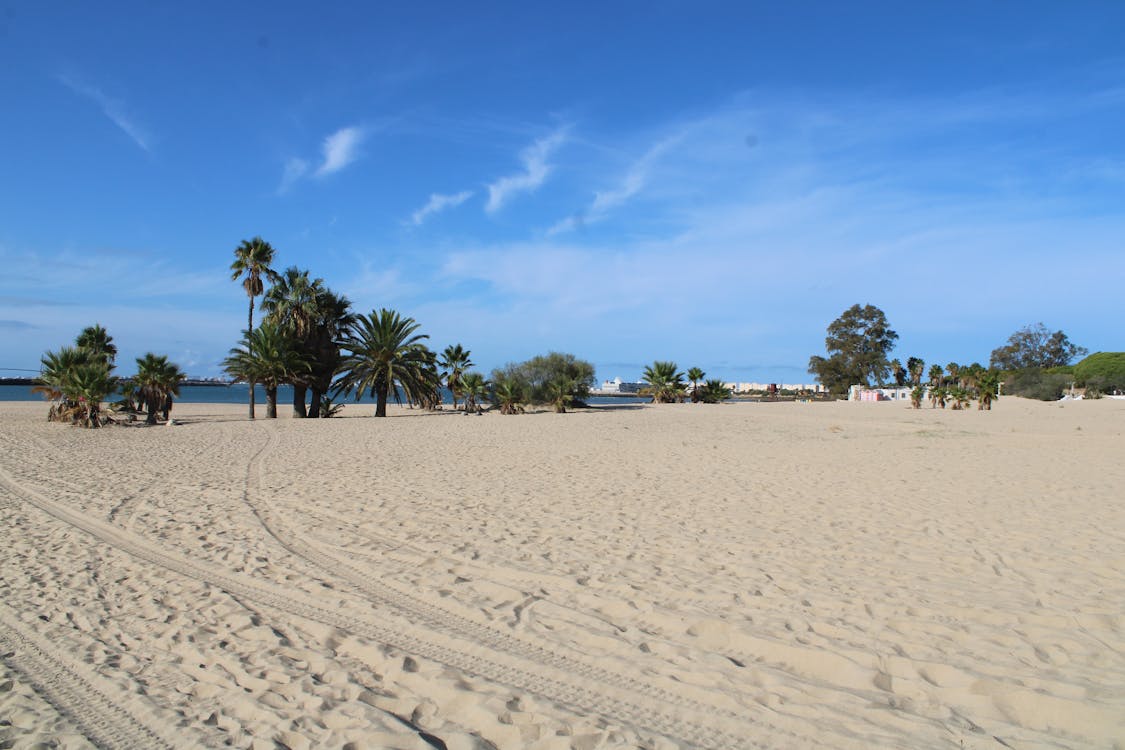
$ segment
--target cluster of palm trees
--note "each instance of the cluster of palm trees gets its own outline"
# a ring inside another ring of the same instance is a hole
[[[429,336],[418,333],[419,323],[392,310],[382,308],[367,315],[353,313],[349,299],[330,290],[320,278],[311,278],[308,271],[292,267],[280,274],[272,268],[275,250],[259,236],[242,242],[235,250],[231,280],[240,280],[249,299],[248,326],[241,341],[222,363],[229,375],[250,385],[249,416],[255,418],[254,384],[262,385],[267,396],[267,418],[276,418],[278,388],[285,383],[293,387],[293,412],[295,417],[329,417],[338,409],[331,397],[370,394],[376,401],[376,416],[385,417],[389,399],[434,409],[440,404],[443,383],[453,393],[455,409],[463,396],[466,408],[475,408],[484,393],[484,377],[471,371],[470,352],[459,344],[448,346],[440,358],[424,343]],[[255,299],[261,295],[264,318],[256,329],[253,324]]]
[[[705,372],[697,367],[689,368],[686,374],[687,382],[685,382],[685,373],[680,372],[675,362],[657,360],[643,370],[642,381],[648,385],[642,393],[650,396],[653,403],[665,403],[682,402],[690,395],[692,403],[718,403],[730,397],[730,389],[719,379],[704,380]]]
[[[952,410],[965,410],[976,398],[979,410],[991,410],[991,403],[999,397],[1001,375],[999,371],[985,367],[978,363],[962,366],[955,362],[948,363],[944,368],[938,364],[933,364],[926,372],[924,359],[909,357],[905,369],[897,359],[890,363],[898,385],[903,387],[908,377],[913,386],[911,393],[912,408],[919,409],[926,398],[930,400],[931,408],[945,408],[948,404]],[[923,382],[924,371],[928,378],[928,382]]]
[[[112,337],[99,323],[86,328],[77,336],[74,346],[65,346],[56,351],[47,351],[41,359],[41,372],[33,389],[51,401],[48,417],[49,421],[62,421],[90,428],[100,427],[108,418],[101,410],[101,403],[120,388],[123,397],[116,405],[120,410],[135,411],[138,402],[147,409],[146,423],[155,424],[158,411],[167,421],[174,396],[179,395],[179,386],[185,376],[178,366],[168,361],[167,356],[148,353],[137,360],[137,375],[124,380],[113,375],[117,350]]]

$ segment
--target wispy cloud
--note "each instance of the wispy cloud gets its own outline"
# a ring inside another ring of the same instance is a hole
[[[420,226],[430,216],[443,210],[461,205],[473,195],[473,191],[463,191],[452,195],[447,195],[435,193],[430,195],[429,200],[424,206],[413,213],[411,219],[414,226]]]
[[[650,148],[629,167],[617,187],[604,191],[595,191],[593,202],[583,211],[563,219],[550,228],[547,233],[550,236],[579,229],[586,225],[600,220],[613,209],[626,203],[644,189],[649,181],[652,170],[661,157],[683,140],[683,134],[677,134],[662,139]]]
[[[278,188],[278,194],[287,192],[293,184],[306,175],[309,169],[309,165],[307,161],[301,158],[293,157],[286,161],[281,182]]]
[[[365,136],[364,132],[361,128],[353,126],[342,128],[325,138],[322,148],[323,154],[323,162],[315,173],[319,178],[339,171],[355,161],[359,155],[358,150]]]
[[[502,177],[488,185],[489,198],[486,204],[486,212],[495,213],[516,194],[526,192],[534,192],[544,183],[554,166],[548,163],[549,157],[566,141],[568,128],[564,127],[545,137],[537,140],[519,155],[524,166],[522,172]]]
[[[96,103],[104,115],[108,118],[130,138],[138,147],[147,152],[151,151],[150,145],[152,140],[151,135],[132,118],[127,112],[126,105],[121,101],[113,98],[103,92],[100,88],[85,83],[65,75],[60,75],[57,80],[73,92]]]

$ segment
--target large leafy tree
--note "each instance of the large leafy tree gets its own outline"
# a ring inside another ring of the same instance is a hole
[[[163,411],[167,420],[172,396],[179,395],[179,386],[185,377],[178,365],[169,361],[167,355],[157,355],[150,352],[136,359],[137,372],[133,379],[134,392],[147,409],[146,424],[156,424],[158,411]]]
[[[526,402],[541,404],[556,404],[557,386],[561,381],[568,384],[570,398],[564,404],[584,401],[595,383],[595,370],[592,364],[568,353],[551,352],[546,355],[540,355],[521,363],[509,364],[492,372],[491,379],[496,384],[510,380],[517,384],[522,399]]]
[[[242,340],[238,346],[230,350],[230,354],[222,363],[225,371],[234,378],[251,383],[263,384],[267,398],[267,418],[277,418],[277,392],[280,385],[304,376],[310,369],[307,359],[294,344],[292,339],[278,325],[267,320],[255,329],[245,332]]]
[[[1010,371],[1031,368],[1047,368],[1067,365],[1077,357],[1085,355],[1088,350],[1073,344],[1062,330],[1050,332],[1041,322],[1033,326],[1029,325],[1014,332],[1009,338],[1007,344],[992,351],[990,359],[990,367],[1004,371]]]
[[[242,285],[249,299],[247,332],[254,330],[253,313],[256,297],[263,295],[265,280],[276,281],[279,277],[272,267],[275,252],[273,247],[259,236],[249,240],[244,240],[234,249],[235,259],[231,266],[232,281],[242,278]],[[249,419],[255,419],[255,381],[251,380],[249,384]]]
[[[432,399],[438,388],[438,378],[433,353],[422,342],[429,337],[416,332],[420,326],[413,318],[403,317],[394,310],[382,309],[369,315],[357,315],[343,342],[343,348],[349,352],[344,358],[341,367],[341,374],[334,387],[338,392],[346,394],[354,393],[357,401],[366,390],[376,398],[376,417],[385,417],[388,398],[393,391],[397,403],[404,397],[412,403],[425,403]]]
[[[437,363],[442,369],[441,376],[452,395],[454,409],[457,408],[459,396],[464,392],[463,381],[465,374],[474,364],[470,358],[471,352],[466,349],[459,343],[445,347]]]
[[[857,304],[849,308],[828,326],[825,342],[828,357],[814,356],[810,358],[808,371],[833,393],[845,393],[852,384],[871,385],[885,380],[890,369],[888,354],[893,350],[898,334],[890,328],[883,311],[872,305],[861,306]]]
[[[685,388],[683,380],[684,374],[678,370],[677,363],[670,361],[654,361],[652,365],[646,366],[641,379],[648,385],[653,403],[671,403],[682,399]]]

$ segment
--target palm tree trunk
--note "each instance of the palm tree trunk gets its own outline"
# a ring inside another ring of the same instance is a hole
[[[251,379],[249,382],[249,419],[255,420],[255,382]],[[253,331],[252,317],[253,318],[254,297],[250,295],[250,300],[248,314],[248,325],[247,332]]]
[[[310,389],[311,393],[311,402],[309,406],[308,413],[309,418],[320,418],[320,404],[324,394],[314,386]]]
[[[146,424],[151,425],[155,425],[157,421],[156,418],[156,414],[159,407],[155,398],[149,397],[146,401],[147,411]]]
[[[277,419],[277,385],[266,386],[267,406],[267,418],[272,419]]]
[[[385,385],[376,387],[377,406],[375,416],[378,417],[386,417],[386,412],[388,396],[388,389]]]
[[[293,414],[294,418],[304,418],[307,416],[306,407],[307,386],[302,384],[294,384],[293,385]]]

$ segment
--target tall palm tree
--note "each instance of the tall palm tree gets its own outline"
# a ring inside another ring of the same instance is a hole
[[[698,403],[701,399],[699,384],[705,377],[705,373],[701,368],[693,367],[688,369],[686,376],[691,383],[692,393],[691,397],[693,403]]]
[[[280,385],[302,376],[311,368],[302,353],[294,346],[290,337],[276,324],[266,321],[257,328],[245,333],[238,347],[231,349],[229,355],[222,363],[225,371],[238,380],[261,383],[265,389],[267,397],[267,418],[277,418],[277,392]]]
[[[676,363],[671,361],[656,361],[651,365],[646,367],[642,376],[642,380],[649,385],[652,397],[652,403],[671,403],[682,399],[684,388],[683,373],[678,371]]]
[[[890,363],[896,386],[901,387],[904,385],[907,374],[907,370],[903,366],[900,360],[896,358]]]
[[[393,389],[396,401],[400,403],[403,396],[412,403],[423,402],[437,390],[438,377],[433,354],[422,342],[429,336],[416,333],[420,325],[412,318],[404,318],[395,311],[383,308],[368,315],[359,315],[349,328],[349,332],[342,345],[349,352],[341,366],[342,373],[334,388],[341,393],[355,393],[356,401],[367,390],[376,398],[376,417],[385,417],[388,398]]]
[[[909,357],[907,363],[907,369],[915,386],[921,385],[921,380],[924,370],[925,363],[922,359],[915,357]]]
[[[928,373],[931,386],[939,386],[943,385],[944,379],[944,371],[941,365],[935,364],[929,368]]]
[[[253,311],[256,298],[264,293],[264,278],[275,282],[279,277],[271,267],[274,257],[274,247],[257,235],[251,240],[243,240],[234,251],[235,259],[231,266],[232,281],[243,277],[243,287],[249,299],[247,332],[253,330]],[[255,419],[255,381],[250,380],[249,385],[249,419]]]
[[[444,349],[438,362],[442,369],[441,376],[452,395],[454,409],[457,410],[458,398],[462,392],[462,379],[467,370],[475,364],[470,360],[471,351],[465,350],[459,342],[458,344],[450,345]]]
[[[93,355],[102,359],[113,365],[117,352],[117,347],[113,343],[113,339],[99,323],[82,330],[76,340],[76,345],[80,348],[88,351]]]
[[[284,333],[292,338],[294,346],[311,357],[313,345],[312,340],[318,317],[321,296],[327,291],[322,279],[311,280],[308,271],[302,271],[295,267],[290,267],[276,280],[264,296],[261,306],[265,314],[265,319],[278,326]],[[306,396],[310,384],[309,377],[293,380],[293,417],[301,418],[306,417]]]
[[[137,373],[133,379],[134,391],[147,409],[146,424],[157,424],[156,412],[162,410],[167,420],[171,397],[179,394],[179,386],[185,376],[177,364],[168,361],[167,355],[158,355],[150,352],[136,359]]]
[[[311,372],[308,379],[311,396],[310,417],[315,418],[321,416],[321,406],[342,363],[341,342],[356,317],[351,311],[351,303],[345,296],[336,294],[326,288],[317,297],[317,312],[309,348]]]

